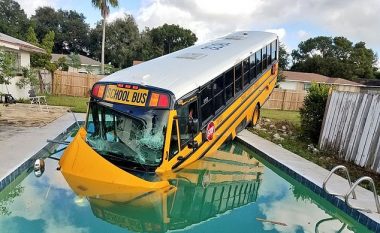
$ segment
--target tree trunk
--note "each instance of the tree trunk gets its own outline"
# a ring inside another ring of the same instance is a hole
[[[50,71],[51,75],[51,93],[49,93],[53,95],[54,93],[54,77],[55,71]]]
[[[39,89],[40,93],[44,93],[45,87],[43,82],[42,73],[41,75],[41,70],[38,70],[39,82]]]
[[[107,18],[103,17],[103,23],[102,27],[103,25],[102,38],[102,47],[101,62],[101,74],[104,74],[104,58],[105,42],[105,33],[106,19]]]

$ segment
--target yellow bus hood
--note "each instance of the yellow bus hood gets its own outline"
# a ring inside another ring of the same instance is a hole
[[[165,180],[165,181],[152,182],[144,180],[125,171],[112,164],[94,151],[85,141],[86,132],[82,127],[64,152],[59,162],[61,168],[61,172],[72,189],[76,192],[86,196],[101,195],[109,193],[122,192],[128,189],[130,193],[131,189],[133,189],[138,193],[153,190],[161,189],[169,186],[169,182]],[[98,185],[91,185],[94,181]]]

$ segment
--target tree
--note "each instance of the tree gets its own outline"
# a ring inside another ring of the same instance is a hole
[[[32,69],[26,68],[28,67],[23,67],[22,70],[22,76],[16,84],[18,87],[19,88],[21,89],[29,85],[32,86],[38,85],[39,80],[37,79],[35,74],[36,72]]]
[[[164,24],[164,25],[153,29],[147,32],[150,38],[152,43],[153,51],[155,57],[160,56],[182,49],[192,45],[197,41],[197,37],[191,30],[182,28],[178,25],[172,25]]]
[[[34,45],[38,46],[39,42],[38,44],[38,40],[35,32],[33,27],[31,26],[29,26],[26,36],[26,41]]]
[[[34,27],[33,27],[36,33],[37,37],[37,38],[40,42],[46,34],[50,31],[53,31],[56,35],[58,38],[58,34],[61,33],[60,24],[60,20],[59,16],[55,10],[56,9],[54,9],[50,7],[40,7],[36,9],[35,13],[31,18],[32,23]]]
[[[140,36],[138,28],[136,23],[133,17],[128,15],[124,15],[126,17],[117,19],[111,23],[107,24],[107,40],[105,46],[105,63],[110,63],[114,66],[118,68],[125,68],[132,65],[133,60],[137,58],[137,49],[139,44]],[[90,36],[90,48],[91,56],[98,59],[101,55],[102,24],[98,23],[96,27],[91,31]]]
[[[282,70],[287,70],[289,63],[289,54],[286,50],[285,45],[283,43],[279,42],[279,68]]]
[[[20,4],[12,0],[0,0],[0,32],[20,39],[23,39],[27,30],[29,25],[29,21],[23,9],[21,9]]]
[[[336,77],[348,79],[359,78],[374,78],[374,74],[377,69],[375,66],[377,59],[376,54],[370,49],[366,48],[364,42],[360,42],[355,45],[345,37],[333,37],[318,36],[320,37],[311,38],[305,41],[303,41],[298,45],[298,49],[292,51],[293,65],[290,70],[298,71],[316,73],[332,77]]]
[[[70,53],[72,54],[68,55],[67,64],[68,66],[78,69],[81,67],[81,63],[79,55],[74,53]]]
[[[53,31],[55,34],[55,39],[54,43],[53,52],[58,53],[62,53],[69,54],[72,52],[82,54],[86,54],[88,51],[88,44],[89,25],[85,21],[84,15],[72,10],[67,11],[65,10],[60,10],[56,11],[52,8],[48,7],[41,7],[36,10],[36,14],[31,17],[37,36],[37,38],[41,41],[46,34],[50,31]]]
[[[92,3],[94,7],[99,8],[101,12],[101,16],[103,17],[102,24],[102,39],[101,66],[101,72],[103,75],[104,71],[104,57],[105,44],[105,40],[106,20],[107,16],[108,18],[109,12],[109,5],[111,5],[113,7],[117,7],[118,5],[118,0],[92,0]]]
[[[304,106],[300,109],[301,123],[302,130],[304,135],[309,138],[315,143],[317,143],[319,138],[320,133],[327,100],[329,93],[330,88],[327,84],[322,84],[312,83],[310,89],[308,90],[308,94],[305,98],[304,102]]]
[[[16,76],[17,69],[16,69],[15,65],[16,59],[15,55],[11,53],[6,51],[0,50],[0,71],[1,69],[0,76],[0,84],[2,84],[9,85],[12,78]]]
[[[54,72],[57,68],[56,64],[51,63],[51,55],[54,44],[55,33],[53,31],[49,31],[44,37],[40,43],[39,43],[35,33],[33,27],[29,27],[27,35],[27,41],[31,43],[44,49],[46,53],[35,53],[31,54],[31,67],[38,70],[39,78],[38,78],[40,86],[40,92],[42,93],[44,90],[43,80],[40,71],[41,69],[45,69],[51,72],[52,77],[54,80]],[[23,71],[24,77],[24,81],[22,81],[20,86],[25,86],[26,80],[29,80],[29,84],[34,85],[38,83],[33,81],[33,73],[36,71]]]
[[[57,59],[59,60],[55,63],[58,70],[59,69],[64,71],[68,71],[69,66],[68,65],[66,57],[61,57]]]

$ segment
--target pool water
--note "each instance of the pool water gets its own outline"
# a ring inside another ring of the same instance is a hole
[[[169,231],[188,232],[325,232],[370,232],[366,227],[358,223],[337,208],[282,172],[264,161],[250,149],[235,141],[223,146],[219,151],[200,160],[180,171],[166,176],[171,186],[161,190],[147,192],[102,186],[95,183],[87,184],[82,190],[99,190],[82,197],[80,189],[74,193],[60,172],[56,170],[58,164],[56,160],[46,159],[46,171],[39,179],[27,171],[0,193],[0,232],[138,232],[165,232]]]

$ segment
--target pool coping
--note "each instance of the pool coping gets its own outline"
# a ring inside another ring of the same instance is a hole
[[[246,130],[244,130],[237,135],[237,139],[242,143],[252,149],[266,160],[296,180],[301,183],[320,196],[325,199],[363,225],[372,231],[379,232],[380,230],[380,214],[374,213],[368,213],[352,208],[346,204],[343,197],[331,195],[325,192],[322,187],[322,184],[329,171],[285,149]],[[355,190],[359,200],[351,203],[359,203],[364,206],[373,210],[375,206],[373,198],[373,193],[363,188],[358,186]],[[334,174],[329,181],[328,189],[334,186],[333,192],[342,193],[342,190],[348,190],[349,186],[347,180]]]
[[[30,156],[29,154],[25,159],[20,159],[20,163],[15,166],[8,171],[3,177],[0,177],[0,192],[3,190],[19,176],[20,174],[33,166],[35,160],[44,156],[48,152],[52,150],[58,144],[54,143],[48,143],[47,140],[52,138],[44,138],[40,140],[45,142],[43,147],[36,152],[33,152],[33,148]],[[63,137],[70,131],[77,127],[78,127],[76,122],[63,125],[64,128],[57,132],[61,132],[52,140],[58,141],[62,140]],[[35,134],[38,135],[38,129],[37,127]],[[52,123],[56,121],[61,121],[59,117],[58,119],[52,122]],[[78,121],[81,123],[84,121]]]

